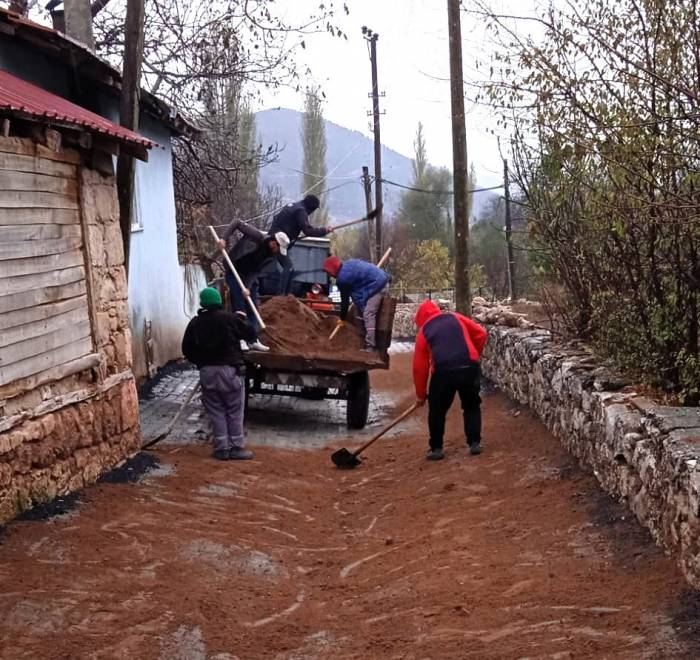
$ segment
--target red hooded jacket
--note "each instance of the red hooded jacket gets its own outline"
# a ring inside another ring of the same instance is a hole
[[[428,379],[431,371],[462,368],[478,362],[487,340],[487,332],[481,325],[458,313],[442,313],[434,302],[427,300],[422,303],[417,311],[415,321],[419,331],[416,337],[413,365],[413,377],[417,400],[424,400],[427,396]]]

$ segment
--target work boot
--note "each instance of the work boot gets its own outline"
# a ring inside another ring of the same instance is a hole
[[[442,448],[434,448],[436,449],[431,449],[427,452],[426,457],[427,460],[441,460],[444,458],[444,454]]]
[[[229,450],[228,455],[229,460],[251,460],[254,456],[253,452],[245,448],[233,448]]]
[[[229,450],[216,450],[212,452],[212,457],[217,460],[226,461],[224,460],[229,460],[230,456],[229,454]]]
[[[470,453],[472,455],[478,455],[482,453],[482,447],[480,442],[469,443]]]
[[[233,449],[229,449],[228,456],[230,461],[249,461],[253,456],[253,452],[248,449],[244,447],[234,447]]]
[[[257,351],[266,352],[270,350],[270,348],[259,341],[261,340],[257,340],[251,344],[250,345],[250,350]]]
[[[240,349],[245,352],[246,350],[247,352],[250,348],[248,344],[245,340],[240,340]]]

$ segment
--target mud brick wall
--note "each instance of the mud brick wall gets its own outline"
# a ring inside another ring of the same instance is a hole
[[[54,373],[51,378],[33,377],[0,388],[0,524],[37,504],[82,488],[140,448],[137,392],[133,375],[126,280],[114,176],[105,176],[82,166],[79,170],[80,200],[85,261],[88,284],[88,301],[93,340],[93,353]]]
[[[676,558],[689,583],[700,589],[700,409],[662,406],[634,392],[619,379],[609,373],[586,347],[578,343],[556,344],[548,331],[489,326],[489,341],[481,363],[484,374],[520,403],[529,406],[580,463],[593,471],[604,490],[623,501],[649,531],[657,544]]]

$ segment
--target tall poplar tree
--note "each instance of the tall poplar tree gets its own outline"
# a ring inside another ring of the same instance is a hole
[[[325,198],[327,168],[326,163],[326,146],[325,125],[322,113],[321,101],[318,88],[308,88],[306,94],[304,112],[302,120],[301,135],[303,147],[302,182],[301,186],[303,194],[310,193],[319,197],[321,201],[321,207],[312,215],[312,221],[315,225],[324,226],[328,224],[328,211]]]

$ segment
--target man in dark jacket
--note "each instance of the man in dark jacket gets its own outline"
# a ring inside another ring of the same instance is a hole
[[[251,341],[255,338],[255,332],[242,313],[233,314],[223,309],[221,296],[215,288],[204,288],[200,294],[200,310],[187,326],[182,343],[182,351],[185,357],[199,368],[202,402],[213,429],[214,457],[219,460],[244,460],[253,458],[253,454],[245,448],[243,429],[245,390],[244,376],[245,372],[244,362],[239,344],[240,340]]]
[[[298,240],[300,233],[312,237],[324,237],[334,230],[330,227],[314,227],[309,220],[309,216],[320,207],[320,200],[316,195],[310,194],[305,196],[303,200],[295,203],[286,205],[281,211],[274,216],[269,232],[273,234],[277,232],[284,232],[288,237],[292,246]],[[291,285],[291,276],[293,269],[293,264],[289,256],[280,254],[277,259],[283,270],[278,291],[279,295],[288,295]]]
[[[465,437],[472,455],[481,454],[480,371],[480,357],[487,340],[486,330],[474,321],[458,313],[442,313],[434,302],[427,300],[422,303],[417,311],[415,321],[419,330],[416,338],[413,365],[413,377],[417,402],[422,405],[427,397],[429,404],[428,424],[430,434],[428,460],[439,460],[443,458],[443,440],[446,415],[453,402],[455,393],[459,394],[463,411]],[[427,386],[430,377],[429,391]]]
[[[236,230],[240,231],[243,235],[228,252],[230,258],[243,283],[245,290],[241,289],[226,262],[225,266],[225,275],[230,294],[232,310],[246,313],[255,333],[255,341],[249,346],[244,341],[241,345],[243,350],[251,349],[268,352],[269,347],[260,342],[257,335],[259,329],[257,321],[245,298],[245,294],[249,294],[257,308],[258,302],[258,278],[263,268],[273,259],[279,256],[286,256],[289,245],[289,240],[286,234],[280,231],[271,236],[241,221],[234,221],[227,227],[219,243],[221,247],[228,247],[228,243]]]
[[[323,268],[330,276],[334,277],[341,295],[341,304],[340,317],[341,321],[345,320],[351,300],[362,316],[365,328],[365,350],[370,351],[376,350],[376,319],[381,303],[384,291],[389,281],[389,275],[373,264],[357,259],[352,259],[342,262],[337,256],[330,256],[324,261]]]

